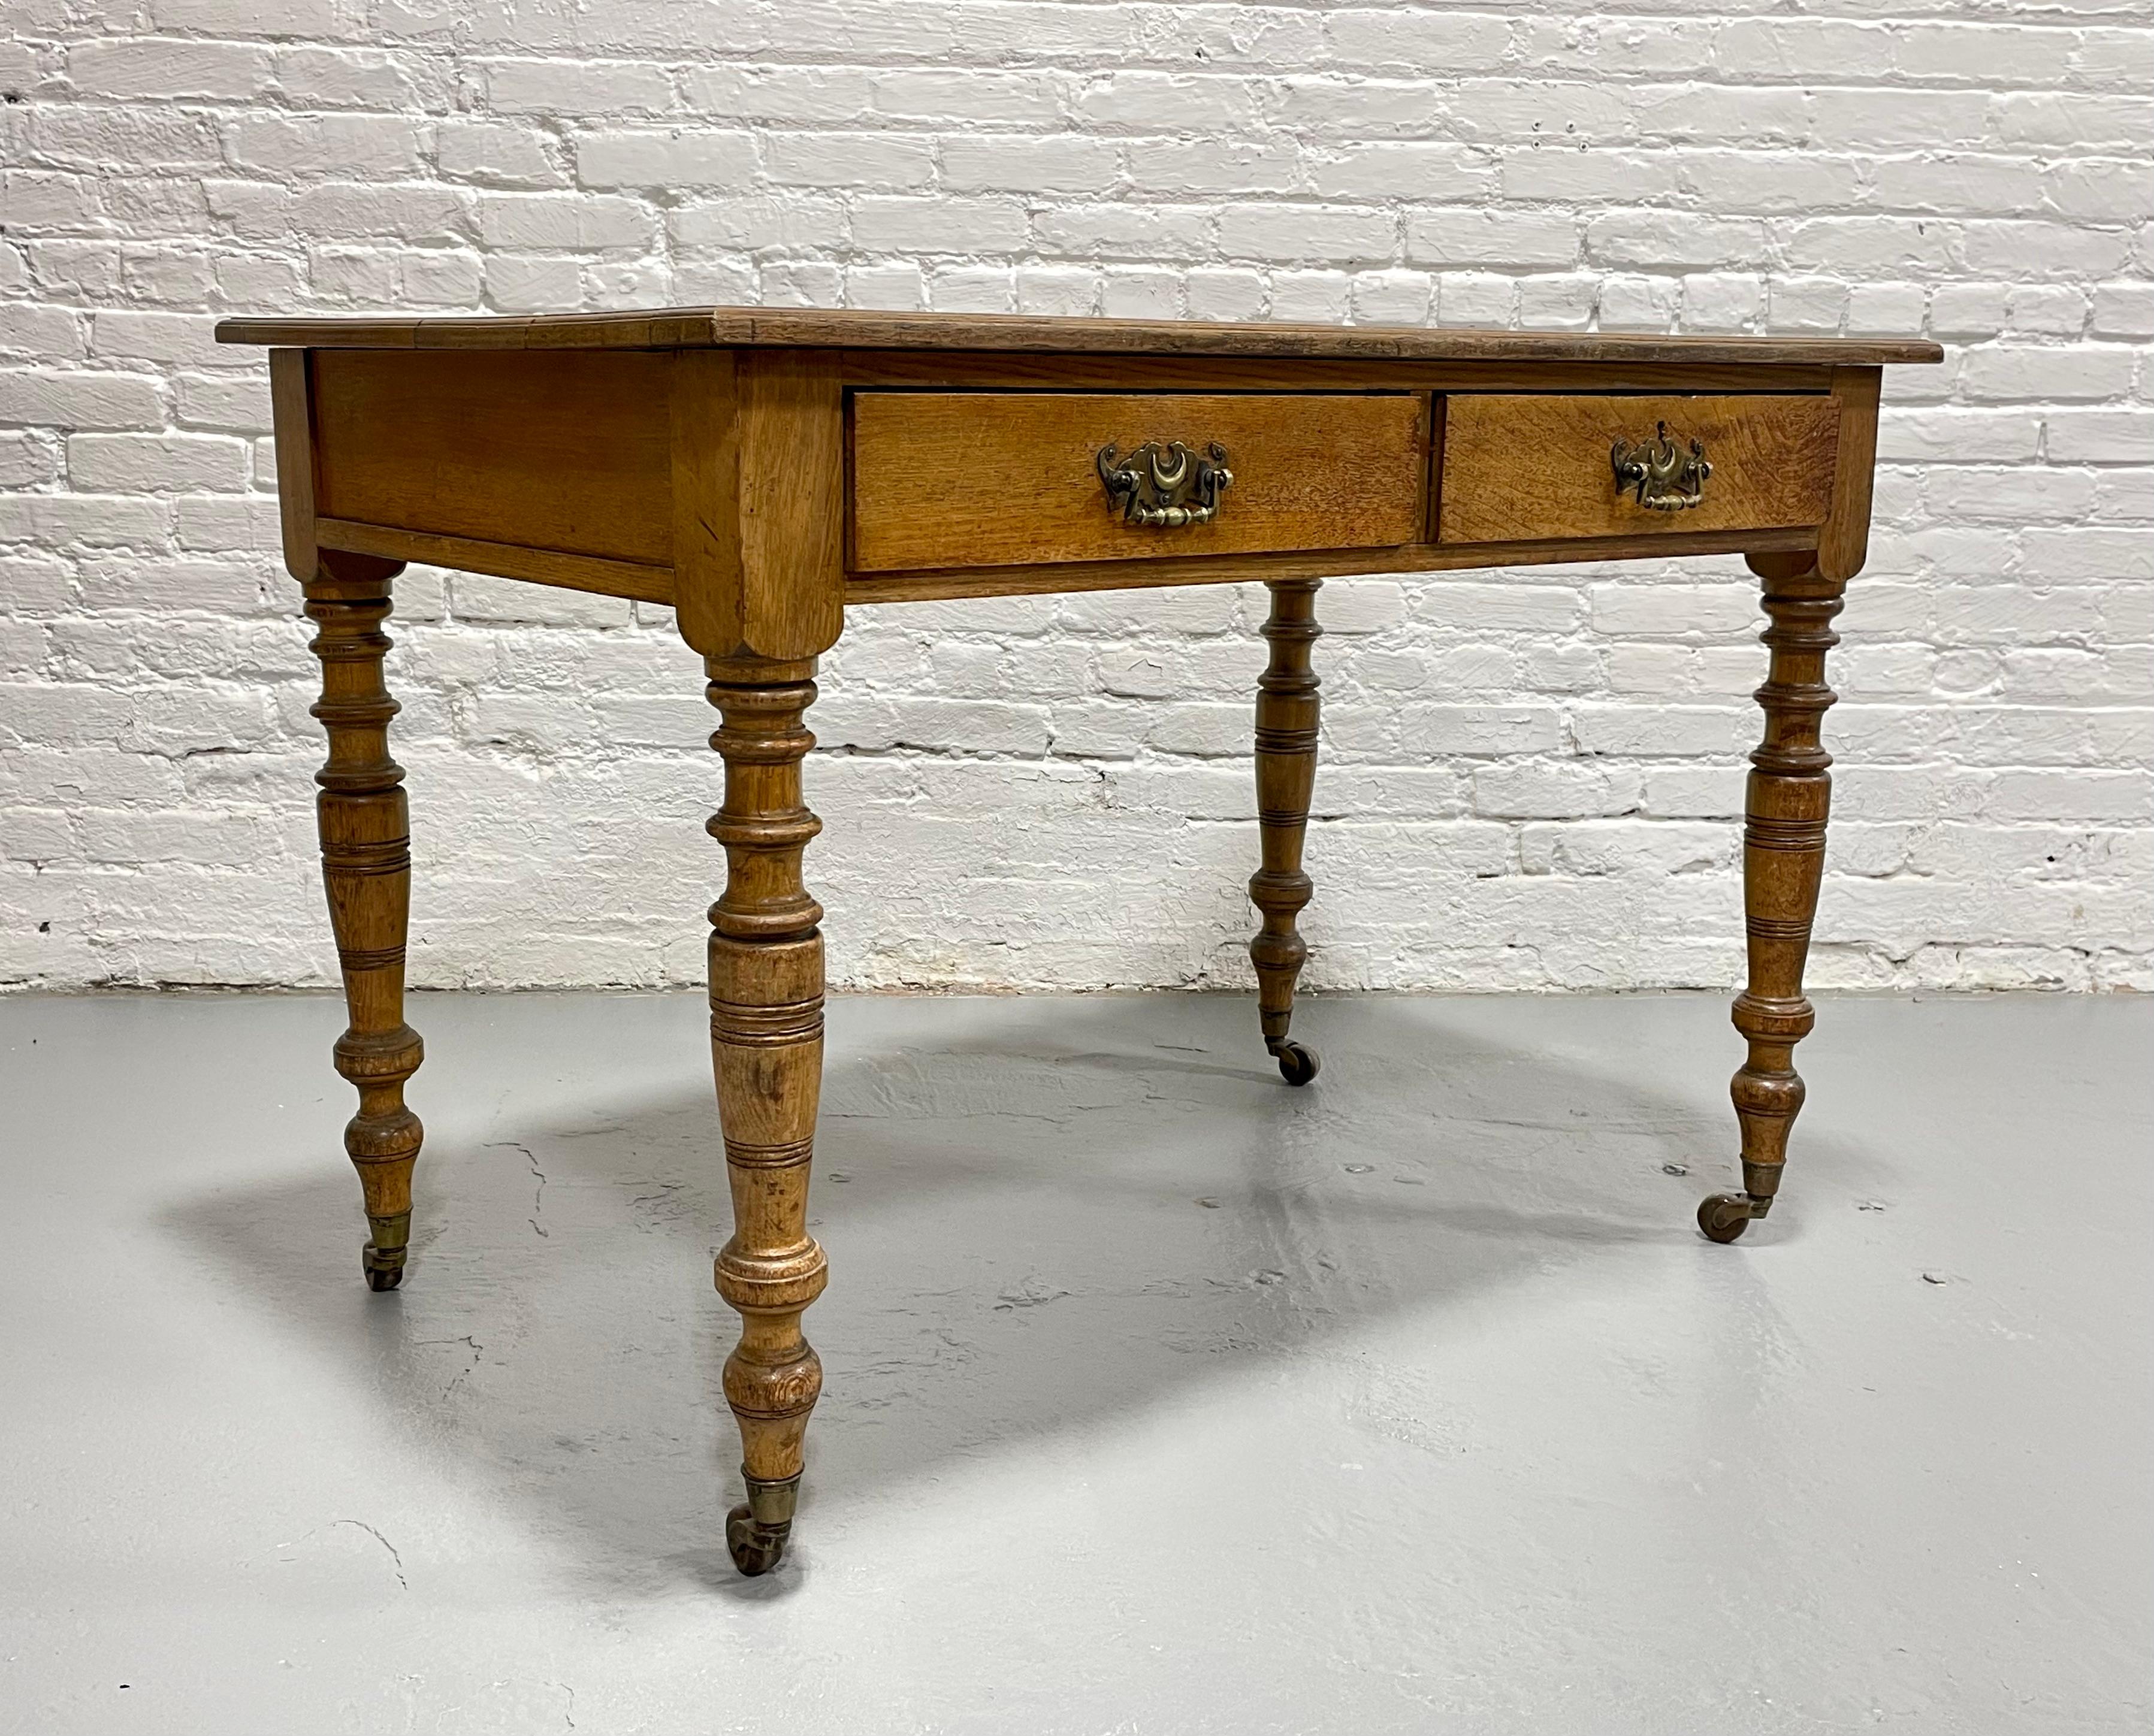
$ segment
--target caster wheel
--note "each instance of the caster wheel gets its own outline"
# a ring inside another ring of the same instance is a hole
[[[370,1291],[377,1293],[395,1291],[400,1286],[403,1275],[402,1249],[397,1249],[396,1262],[392,1265],[383,1260],[376,1248],[370,1243],[362,1248],[363,1269]]]
[[[403,1274],[401,1268],[385,1270],[370,1269],[365,1272],[370,1291],[379,1293],[396,1291],[400,1287]]]
[[[1287,1040],[1274,1051],[1282,1077],[1289,1086],[1299,1087],[1308,1085],[1317,1077],[1320,1068],[1320,1059],[1317,1052],[1298,1042]]]
[[[755,1520],[746,1503],[732,1507],[727,1515],[726,1531],[727,1547],[737,1570],[745,1576],[760,1576],[777,1566],[784,1556],[791,1524],[766,1525]]]
[[[1740,1194],[1714,1194],[1702,1201],[1696,1217],[1703,1235],[1718,1244],[1732,1243],[1743,1235],[1752,1220],[1749,1199]]]

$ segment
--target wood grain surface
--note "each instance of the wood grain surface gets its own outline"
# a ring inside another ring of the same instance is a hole
[[[1881,369],[1851,367],[1834,370],[1832,390],[1840,411],[1833,507],[1820,536],[1819,569],[1826,579],[1843,584],[1860,572],[1865,562],[1871,508],[1881,379]]]
[[[283,548],[288,572],[304,584],[318,577],[314,485],[314,434],[308,353],[299,349],[273,349],[269,355],[273,422]]]
[[[661,426],[670,424],[674,581],[680,629],[689,644],[707,657],[788,659],[812,657],[835,643],[842,630],[844,593],[845,457],[844,400],[833,357],[826,351],[681,352],[671,358],[669,395],[653,407]]]
[[[1135,355],[850,349],[838,354],[846,387],[898,386],[925,389],[1132,391],[1411,392],[1477,391],[1712,393],[1824,393],[1832,389],[1833,368],[1785,363],[1653,362],[1626,359],[1565,360],[1383,359],[1173,354]]]
[[[310,711],[328,735],[328,759],[314,778],[323,878],[346,999],[349,1026],[333,1049],[335,1067],[359,1093],[359,1110],[345,1128],[345,1151],[359,1173],[370,1233],[361,1260],[370,1290],[385,1292],[401,1285],[410,1242],[412,1170],[424,1138],[421,1123],[405,1102],[405,1086],[424,1060],[422,1041],[405,1021],[403,1007],[411,875],[409,822],[403,770],[390,754],[389,726],[400,708],[384,682],[384,658],[392,642],[384,630],[397,563],[332,551],[307,581],[305,613],[319,629],[310,647],[322,665],[322,694]]]
[[[1438,540],[1459,543],[1750,529],[1823,524],[1832,501],[1840,410],[1831,396],[1607,397],[1569,395],[1458,395],[1447,398]],[[1683,511],[1656,511],[1616,488],[1610,457],[1614,440],[1650,440],[1661,421],[1680,445],[1698,439],[1712,468],[1700,505]]]
[[[220,323],[216,333],[221,342],[328,348],[529,349],[808,347],[1094,354],[1339,357],[1390,359],[1789,363],[1821,366],[1937,362],[1943,352],[1928,340],[1547,333],[1258,323],[1207,323],[782,308],[707,308],[485,318],[232,318]]]
[[[1415,543],[1395,548],[1080,563],[1054,566],[953,568],[850,576],[845,588],[848,604],[953,598],[1059,593],[1314,577],[1322,578],[1571,563],[1815,549],[1817,532],[1813,527],[1785,529],[1461,545]]]
[[[716,1289],[742,1318],[741,1338],[722,1368],[722,1388],[739,1427],[748,1500],[727,1515],[727,1540],[737,1567],[752,1576],[776,1566],[789,1539],[803,1466],[805,1430],[823,1383],[820,1362],[802,1332],[802,1315],[826,1285],[827,1260],[809,1229],[809,1192],[824,1058],[825,967],[820,905],[805,888],[803,853],[822,827],[804,800],[801,764],[815,741],[802,720],[816,694],[812,659],[789,663],[706,659],[707,695],[722,720],[710,741],[724,761],[724,800],[705,828],[727,852],[725,889],[709,909],[708,981],[711,1048],[734,1227],[713,1262]]]
[[[1740,1130],[1742,1192],[1707,1196],[1697,1211],[1699,1228],[1711,1240],[1731,1242],[1769,1212],[1780,1185],[1790,1131],[1805,1099],[1806,1086],[1793,1064],[1795,1046],[1814,1027],[1815,1011],[1804,993],[1804,974],[1825,860],[1832,758],[1822,744],[1821,721],[1837,696],[1825,681],[1825,654],[1839,641],[1831,624],[1841,609],[1845,582],[1822,571],[1815,555],[1753,556],[1748,563],[1764,581],[1762,603],[1770,624],[1760,637],[1770,653],[1767,679],[1754,696],[1764,712],[1764,739],[1750,756],[1743,835],[1743,873],[1748,965],[1745,987],[1733,1007],[1733,1021],[1748,1044],[1747,1058],[1730,1084]]]
[[[316,521],[317,540],[321,547],[502,577],[565,588],[666,604],[674,603],[673,573],[669,568],[334,519]]]
[[[1427,400],[1411,395],[1186,395],[864,392],[853,399],[854,572],[1115,560],[1297,549],[1384,547],[1416,541],[1422,522]],[[1099,451],[1180,440],[1200,453],[1213,441],[1224,447],[1233,477],[1212,522],[1166,529],[1129,525],[1115,510],[1095,466]]]
[[[1248,883],[1248,899],[1262,916],[1248,949],[1258,980],[1259,1025],[1268,1052],[1278,1061],[1286,1082],[1299,1087],[1313,1082],[1320,1065],[1315,1050],[1289,1037],[1296,985],[1309,954],[1297,919],[1313,895],[1314,884],[1303,863],[1320,736],[1320,681],[1313,667],[1312,653],[1321,632],[1315,611],[1319,578],[1283,578],[1268,582],[1271,608],[1260,631],[1270,647],[1267,669],[1258,679],[1253,746],[1261,865]]]
[[[316,508],[322,517],[505,544],[665,566],[671,562],[671,458],[666,410],[666,357],[658,354],[429,354],[321,350],[313,355]]]

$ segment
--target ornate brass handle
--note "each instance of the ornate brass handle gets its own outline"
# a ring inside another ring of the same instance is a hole
[[[1148,442],[1121,458],[1112,444],[1100,450],[1095,462],[1112,510],[1118,511],[1125,523],[1145,527],[1171,527],[1210,522],[1218,510],[1220,493],[1234,481],[1222,445],[1210,442],[1202,456],[1178,440],[1164,447]]]
[[[1686,452],[1669,435],[1664,421],[1656,423],[1655,438],[1634,445],[1620,438],[1613,443],[1610,454],[1618,495],[1634,491],[1637,504],[1648,509],[1671,512],[1689,509],[1702,504],[1703,485],[1712,471],[1700,440],[1692,439]]]

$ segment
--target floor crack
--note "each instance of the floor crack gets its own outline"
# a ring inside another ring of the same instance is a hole
[[[547,1179],[538,1165],[534,1156],[528,1146],[518,1142],[490,1142],[487,1148],[509,1148],[520,1152],[524,1157],[536,1183],[533,1199],[533,1215],[528,1220],[538,1236],[550,1239],[550,1233],[538,1220],[543,1213],[543,1200]]]
[[[400,1586],[408,1591],[408,1581],[404,1572],[400,1552],[375,1526],[357,1519],[343,1519],[335,1523],[352,1525],[365,1531],[375,1539],[390,1555]]]
[[[471,1362],[453,1377],[443,1392],[444,1397],[452,1395],[471,1372],[474,1372],[482,1360],[483,1345],[469,1334],[441,1339],[413,1341],[415,1347],[461,1343],[468,1347],[472,1352]]]

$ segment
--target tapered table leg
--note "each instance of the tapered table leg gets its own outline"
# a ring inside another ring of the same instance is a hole
[[[329,759],[316,776],[320,849],[329,912],[338,947],[350,1025],[334,1050],[336,1070],[359,1091],[360,1110],[345,1128],[345,1146],[361,1181],[370,1235],[363,1250],[363,1269],[373,1291],[392,1291],[401,1285],[409,1245],[412,1170],[422,1142],[422,1125],[404,1102],[404,1087],[424,1058],[421,1039],[403,1020],[403,999],[410,874],[408,822],[402,769],[389,755],[386,731],[399,707],[385,685],[383,658],[392,641],[380,629],[390,609],[390,581],[402,563],[324,552],[316,576],[306,584],[306,613],[319,629],[309,647],[323,665],[322,698],[311,710],[329,736]]]
[[[1769,1211],[1779,1188],[1790,1128],[1804,1101],[1804,1084],[1794,1067],[1794,1047],[1814,1027],[1815,1011],[1803,992],[1803,977],[1825,860],[1831,760],[1820,742],[1822,717],[1836,697],[1825,680],[1825,655],[1838,639],[1830,624],[1841,608],[1845,582],[1824,578],[1806,555],[1757,557],[1752,563],[1765,580],[1764,606],[1771,624],[1761,637],[1771,653],[1768,680],[1755,695],[1766,715],[1764,741],[1750,758],[1743,855],[1748,964],[1747,985],[1733,1005],[1733,1022],[1748,1043],[1748,1058],[1733,1080],[1732,1093],[1740,1128],[1743,1191],[1710,1196],[1698,1208],[1699,1228],[1713,1241],[1731,1242]]]
[[[716,1258],[716,1288],[743,1318],[742,1337],[724,1368],[724,1389],[741,1432],[748,1500],[728,1515],[727,1546],[743,1574],[760,1575],[778,1564],[789,1536],[803,1466],[805,1428],[821,1388],[821,1364],[802,1333],[802,1314],[825,1285],[825,1256],[806,1228],[808,1193],[822,1067],[824,976],[820,908],[803,886],[803,851],[821,827],[802,802],[801,761],[814,742],[802,718],[815,695],[813,663],[707,661],[707,696],[723,720],[711,741],[725,761],[724,803],[707,827],[727,852],[727,884],[710,914],[709,987],[713,1063],[734,1217],[734,1234]]]
[[[1308,953],[1296,919],[1312,896],[1313,886],[1301,863],[1316,763],[1319,715],[1319,680],[1311,669],[1312,646],[1321,633],[1314,613],[1319,579],[1267,580],[1271,609],[1261,631],[1270,646],[1268,669],[1259,679],[1256,710],[1255,756],[1262,866],[1249,883],[1248,895],[1261,914],[1261,927],[1248,949],[1258,975],[1261,1029],[1267,1046],[1289,1085],[1304,1086],[1317,1076],[1320,1062],[1315,1051],[1288,1037],[1296,985]]]

